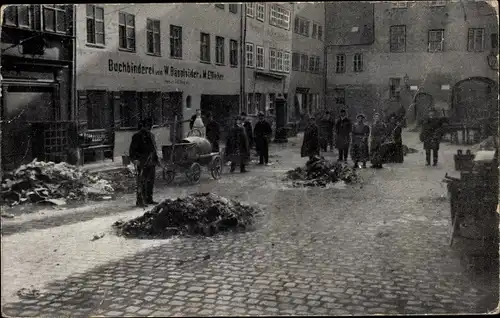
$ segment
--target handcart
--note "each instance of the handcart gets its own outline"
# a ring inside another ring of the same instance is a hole
[[[223,167],[222,157],[220,152],[212,152],[212,146],[206,138],[192,136],[184,139],[179,143],[168,145],[162,147],[163,173],[163,178],[168,184],[172,182],[178,172],[184,173],[191,184],[196,184],[200,181],[202,166],[206,166],[214,179],[219,179],[222,173],[222,165]]]

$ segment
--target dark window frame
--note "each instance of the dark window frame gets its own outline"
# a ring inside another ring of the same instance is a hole
[[[390,26],[390,38],[389,36],[390,44],[390,52],[395,53],[402,53],[406,52],[406,25],[394,25]],[[402,33],[397,31],[401,31],[402,29]]]
[[[152,19],[147,18],[146,23],[146,50],[148,54],[151,54],[157,56],[161,56],[161,22],[160,20]],[[153,42],[152,44],[153,48],[152,52],[150,49],[150,34],[151,34]],[[157,39],[154,39],[156,35]],[[156,29],[155,27],[156,24]]]
[[[238,41],[236,40],[230,39],[230,66],[233,67],[237,67],[238,65]]]
[[[346,99],[346,90],[343,88],[335,88],[334,90],[334,94],[335,104],[340,105],[345,105]]]
[[[428,32],[428,52],[432,53],[436,53],[443,52],[444,50],[444,29],[430,29]],[[433,36],[433,35],[441,33],[441,40],[436,40]],[[434,47],[435,44],[440,44],[439,48]]]
[[[499,38],[498,33],[492,33],[490,36],[490,45],[492,50],[497,50],[499,47]]]
[[[174,25],[170,25],[170,56],[171,58],[182,59],[183,55],[182,40],[182,27],[180,26]]]
[[[215,39],[215,63],[218,65],[225,65],[225,38],[220,36],[216,36]]]
[[[136,52],[136,45],[137,47],[136,38],[135,15],[125,12],[119,12],[119,24],[118,22],[119,30],[119,49],[132,52]],[[128,32],[131,28],[133,31],[133,35],[131,38],[128,34]],[[129,25],[129,18],[132,18],[133,23]],[[121,22],[121,17],[124,17],[124,23]],[[129,40],[133,40],[133,44],[130,43]]]
[[[7,26],[11,26],[23,29],[33,29],[34,25],[34,8],[32,4],[25,5],[21,5],[9,5],[5,8],[4,12],[4,16],[2,24]],[[27,10],[28,18],[27,16],[28,23],[27,25],[23,24],[20,24],[20,8],[25,8],[29,10]],[[11,22],[7,19],[11,15],[15,21]]]
[[[353,71],[356,72],[363,72],[364,63],[363,58],[363,54],[361,53],[355,53],[353,57]]]
[[[345,73],[346,71],[346,55],[344,54],[337,54],[336,57],[336,72],[334,73]]]
[[[399,101],[401,97],[401,78],[391,78],[389,79],[390,93],[390,99],[394,101]]]
[[[210,63],[211,61],[211,54],[210,49],[211,51],[210,38],[211,38],[209,33],[200,32],[200,61],[206,63]]]
[[[485,29],[483,28],[469,28],[468,30],[467,47],[467,51],[472,52],[484,52],[485,46]],[[480,49],[476,48],[476,42],[477,36],[476,32],[480,33],[481,35],[481,44]]]
[[[103,46],[107,45],[106,44],[106,40],[105,36],[106,32],[105,30],[104,15],[104,7],[101,7],[94,4],[87,4],[86,7],[87,35],[86,42],[88,44]],[[102,10],[102,19],[97,19],[97,10]],[[98,32],[96,27],[98,23],[102,25],[102,32]],[[97,41],[97,37],[98,33],[102,35],[102,43]],[[89,9],[93,10],[92,11],[89,16]],[[90,27],[93,30],[89,30]]]
[[[47,4],[43,4],[41,8],[42,8],[43,23],[43,29],[45,32],[49,32],[65,34],[68,32],[68,28],[67,11],[68,7],[65,5]],[[54,13],[53,14],[52,21],[54,28],[53,30],[47,27],[48,23],[47,23],[50,18],[46,14],[50,12]],[[59,29],[59,22],[62,22],[63,26],[62,25],[63,30]],[[63,21],[57,21],[62,15]]]

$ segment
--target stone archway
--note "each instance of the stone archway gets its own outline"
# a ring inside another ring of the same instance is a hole
[[[471,77],[458,82],[454,86],[452,90],[452,115],[454,120],[458,122],[470,123],[474,123],[494,116],[497,110],[496,103],[498,91],[497,85],[495,81],[484,77]]]
[[[414,111],[413,115],[415,119],[416,122],[419,123],[423,120],[428,112],[433,106],[434,101],[433,100],[433,96],[427,93],[421,92],[415,96]]]

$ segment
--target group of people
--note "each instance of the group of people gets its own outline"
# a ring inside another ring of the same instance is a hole
[[[334,143],[334,131],[336,136],[335,146],[338,151],[338,162],[347,162],[350,148],[351,157],[354,163],[354,168],[358,168],[361,162],[364,169],[368,161],[371,161],[371,168],[382,168],[382,164],[387,162],[402,163],[404,158],[402,139],[402,121],[396,113],[391,114],[386,122],[382,121],[378,113],[374,114],[373,121],[370,126],[365,122],[366,117],[362,114],[358,114],[354,123],[348,118],[346,110],[341,110],[339,119],[335,122],[328,110],[323,117],[317,122],[315,117],[311,117],[305,131],[301,153],[302,157],[308,157],[312,158],[320,155],[320,151],[326,152],[328,147],[333,151]]]

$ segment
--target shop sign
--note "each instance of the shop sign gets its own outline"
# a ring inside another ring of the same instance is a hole
[[[216,71],[208,70],[204,69],[198,70],[191,68],[179,68],[169,65],[163,65],[163,67],[159,67],[154,64],[150,65],[142,63],[137,64],[132,62],[118,62],[112,59],[108,59],[108,71],[115,73],[122,73],[133,74],[148,75],[172,77],[176,78],[195,79],[220,80],[224,80],[224,75]]]

